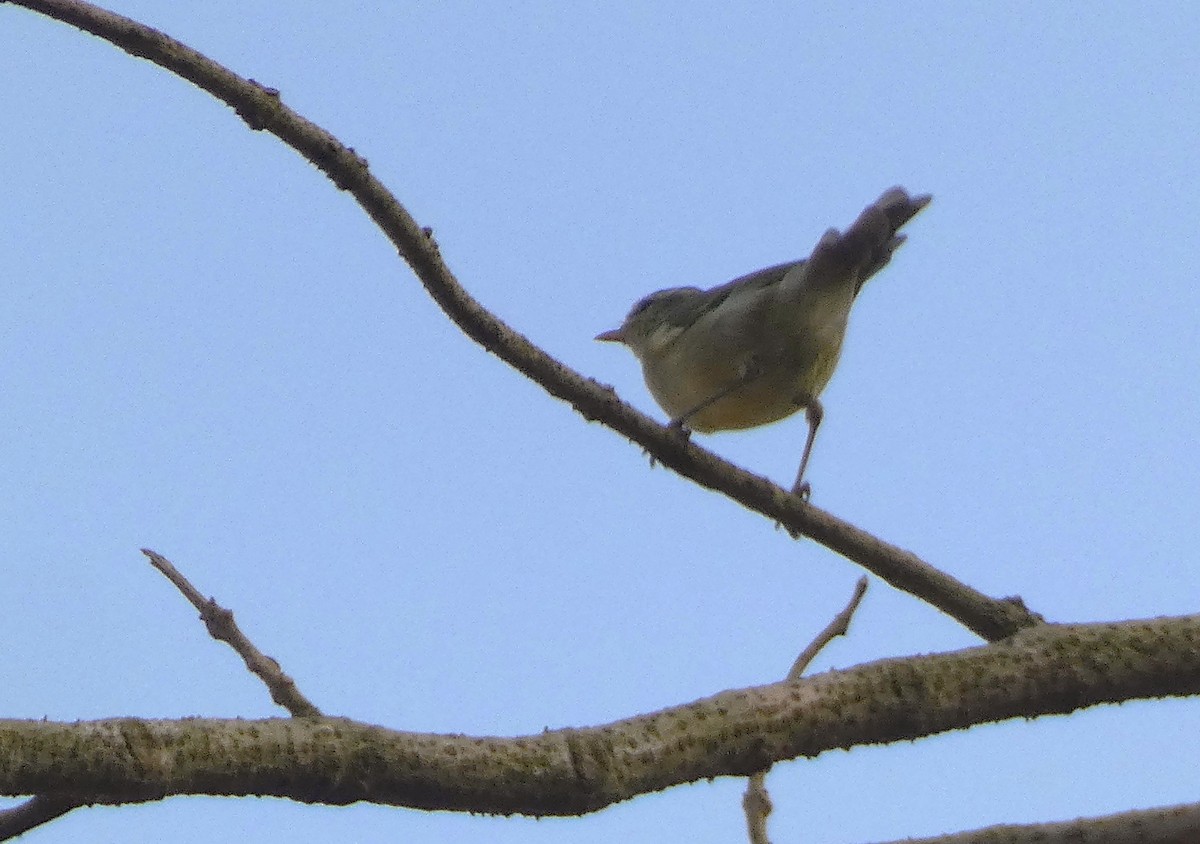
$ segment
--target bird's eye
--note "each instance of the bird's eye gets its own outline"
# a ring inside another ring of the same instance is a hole
[[[657,296],[651,295],[640,300],[633,306],[626,319],[632,318],[644,312],[651,304]]]
[[[696,287],[675,287],[658,291],[643,298],[633,306],[626,319],[632,319],[644,313],[654,306],[660,306],[664,303],[677,301],[689,298],[693,295],[702,292]]]

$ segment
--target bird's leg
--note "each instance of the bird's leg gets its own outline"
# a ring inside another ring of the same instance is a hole
[[[734,381],[686,412],[671,420],[668,427],[684,432],[685,436],[690,435],[690,430],[687,426],[687,421],[761,375],[763,370],[756,361],[750,360],[740,368]]]
[[[817,431],[823,417],[823,407],[817,399],[813,398],[808,403],[805,408],[808,430],[806,441],[795,483],[792,489],[793,494],[807,500],[811,493],[811,486],[803,480],[805,472]]]
[[[686,423],[696,415],[727,396],[740,387],[746,382],[739,379],[681,415],[671,420],[669,424],[670,428],[688,433],[691,433]]]

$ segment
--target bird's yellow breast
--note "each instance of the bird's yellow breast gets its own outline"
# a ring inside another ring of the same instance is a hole
[[[841,343],[839,338],[799,350],[793,345],[791,353],[769,361],[756,362],[746,355],[696,356],[683,349],[677,354],[660,357],[644,369],[647,384],[653,396],[673,420],[681,418],[723,392],[728,394],[686,418],[686,427],[704,433],[725,430],[738,430],[773,423],[796,413],[818,396],[830,379],[838,361]],[[757,373],[737,387],[746,372]]]

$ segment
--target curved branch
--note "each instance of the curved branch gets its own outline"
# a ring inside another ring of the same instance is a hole
[[[797,681],[723,693],[686,705],[589,729],[565,729],[511,739],[406,733],[335,718],[295,718],[257,721],[200,719],[169,721],[122,719],[87,722],[0,721],[0,795],[39,793],[89,803],[131,803],[184,794],[279,796],[310,803],[343,804],[359,801],[416,808],[530,815],[577,815],[678,784],[727,775],[746,776],[782,760],[816,756],[827,750],[907,740],[1010,718],[1069,713],[1099,703],[1200,693],[1200,615],[1109,624],[1034,627],[996,644],[945,654],[880,661]]]
[[[410,265],[433,299],[464,333],[591,420],[597,420],[643,447],[660,463],[703,486],[722,493],[798,534],[808,536],[899,588],[940,609],[991,642],[1041,620],[1017,601],[992,599],[904,551],[790,495],[770,481],[743,470],[692,443],[683,441],[662,425],[619,400],[613,390],[566,367],[491,314],[466,292],[443,262],[430,231],[420,227],[393,195],[369,173],[367,162],[324,130],[284,106],[277,91],[243,78],[159,31],[77,0],[9,0],[103,38],[131,54],[145,58],[181,76],[231,106],[252,129],[269,131],[299,152],[342,189],[350,192]]]

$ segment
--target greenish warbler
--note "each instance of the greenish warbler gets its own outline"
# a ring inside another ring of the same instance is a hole
[[[809,257],[756,271],[714,288],[679,287],[656,291],[635,304],[619,328],[600,333],[595,339],[624,343],[639,358],[650,393],[670,416],[672,427],[704,433],[749,428],[776,422],[804,408],[809,429],[792,493],[807,496],[809,489],[803,478],[823,411],[819,396],[835,371],[852,305],[863,284],[886,265],[905,238],[898,230],[931,201],[930,195],[911,196],[902,188],[894,186],[867,208],[844,233],[831,229],[824,234]]]

